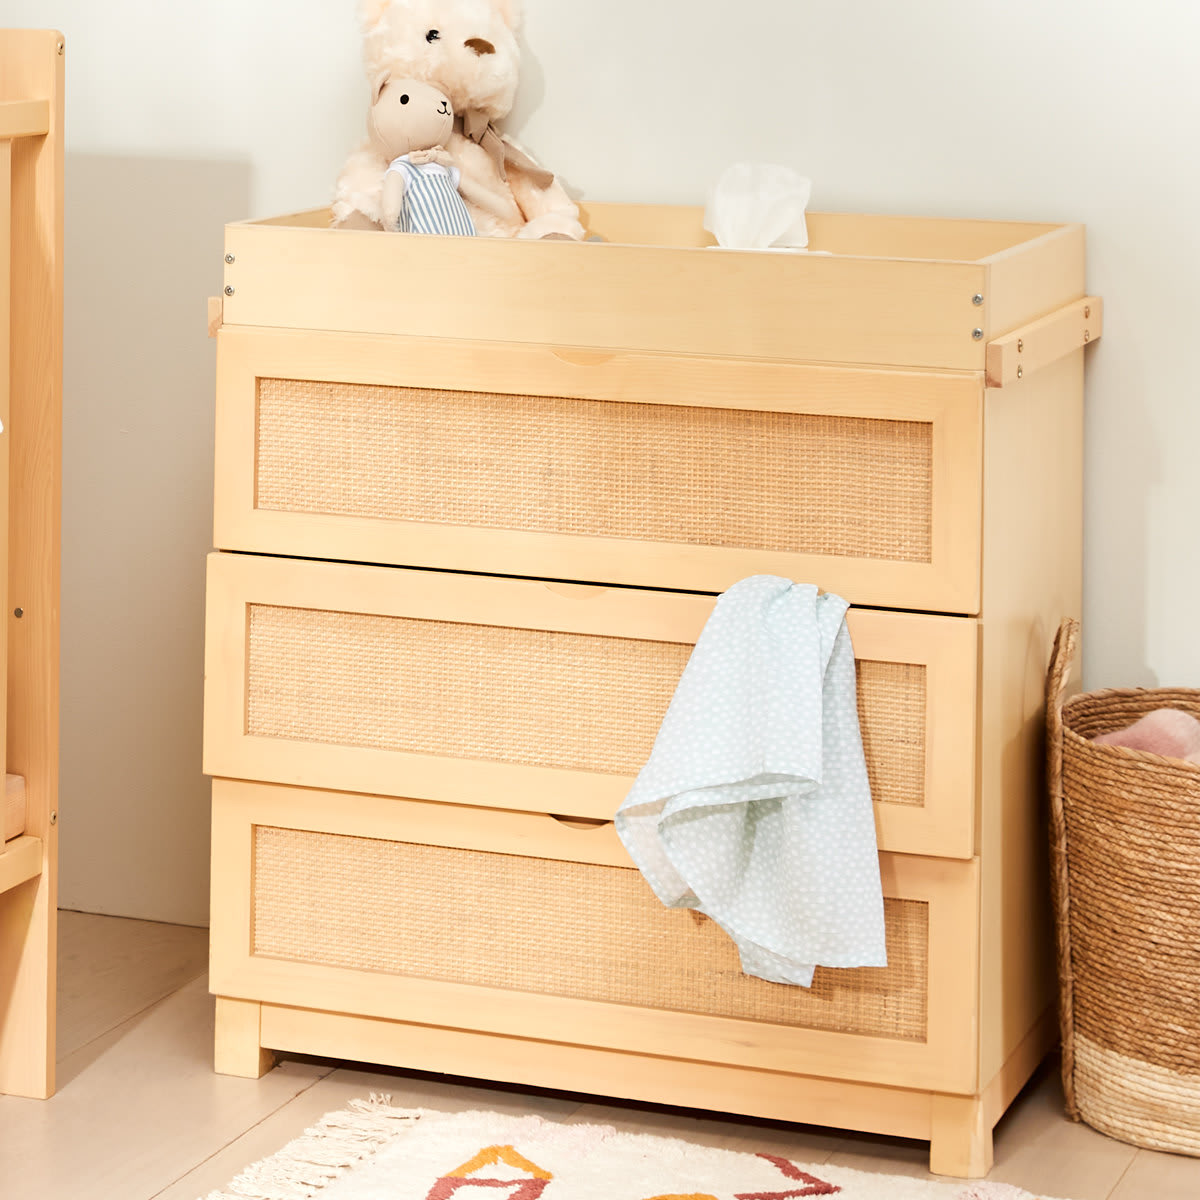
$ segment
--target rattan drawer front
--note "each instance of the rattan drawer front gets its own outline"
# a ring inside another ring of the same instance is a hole
[[[537,347],[433,346],[417,341],[315,334],[302,340],[278,332],[225,330],[221,333],[215,542],[218,548],[719,592],[746,574],[767,571],[821,582],[857,603],[969,613],[978,610],[980,384],[965,377],[637,355],[570,356]]]
[[[645,759],[691,647],[684,644],[478,624],[252,604],[248,606],[247,729],[249,736],[614,774],[636,774]]]
[[[753,1046],[767,1028],[796,1048],[817,1035],[838,1035],[853,1045],[876,1044],[922,1060],[937,1042],[930,978],[958,973],[957,987],[969,990],[970,954],[945,942],[946,932],[964,916],[941,909],[951,898],[971,900],[974,875],[970,864],[935,865],[936,860],[884,859],[889,967],[876,969],[819,970],[812,990],[774,985],[742,975],[735,947],[714,922],[662,907],[625,855],[610,823],[580,830],[548,816],[315,792],[221,783],[215,793],[228,821],[241,822],[236,854],[248,856],[247,878],[237,886],[248,907],[247,931],[232,942],[248,948],[232,972],[280,979],[377,980],[380,1006],[394,993],[435,996],[504,995],[518,1007],[535,996],[553,1012],[580,1020],[595,1006],[611,1007],[642,1033],[671,1017],[732,1034],[727,1060],[753,1065],[755,1055],[742,1055],[739,1041]],[[472,1022],[488,1027],[490,1002],[480,998]],[[257,998],[291,1003],[295,998],[287,986]],[[538,1036],[578,1041],[550,1027]],[[309,1000],[315,1007],[333,1001],[332,995]],[[213,985],[229,995],[228,978]],[[215,843],[226,840],[220,818]]]
[[[932,553],[932,424],[924,422],[603,401],[436,389],[262,378],[258,380],[257,508],[273,511],[531,531],[543,533],[928,563]]]
[[[611,817],[647,756],[676,684],[712,606],[712,598],[215,553],[210,559],[204,769],[213,775],[592,817]],[[976,626],[972,620],[852,610],[850,627],[860,665],[859,710],[883,848],[966,858],[972,856]]]
[[[925,1041],[927,1015],[928,904],[917,900],[888,900],[886,907],[889,967],[820,972],[811,990],[778,987],[741,976],[734,944],[709,920],[662,908],[635,869],[260,826],[255,830],[253,954],[298,962],[686,1012],[733,1017],[912,1041]],[[353,888],[337,888],[336,880],[354,880]]]

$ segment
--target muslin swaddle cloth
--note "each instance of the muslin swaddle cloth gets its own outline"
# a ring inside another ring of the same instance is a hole
[[[811,986],[814,967],[886,966],[883,905],[873,813],[857,713],[854,657],[842,598],[775,576],[753,576],[732,586],[718,600],[683,673],[648,760],[616,816],[616,829],[629,853],[664,905],[697,909],[719,924],[737,944],[744,972],[772,981]]]

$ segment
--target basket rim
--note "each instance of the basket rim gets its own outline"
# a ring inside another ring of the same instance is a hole
[[[1157,694],[1169,696],[1192,695],[1200,704],[1200,688],[1180,685],[1176,687],[1160,686],[1151,688],[1143,687],[1108,688],[1078,692],[1066,699],[1063,704],[1064,710],[1085,700],[1092,701],[1119,698],[1140,699]]]

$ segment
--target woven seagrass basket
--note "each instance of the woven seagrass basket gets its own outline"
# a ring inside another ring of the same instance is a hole
[[[1139,1146],[1200,1155],[1200,765],[1090,741],[1093,736],[1125,727],[1156,708],[1178,708],[1200,718],[1200,691],[1192,689],[1114,689],[1080,694],[1063,703],[1063,694],[1078,635],[1078,622],[1067,620],[1058,632],[1047,681],[1048,772],[1059,975],[1063,1081],[1068,1114],[1107,1134]]]

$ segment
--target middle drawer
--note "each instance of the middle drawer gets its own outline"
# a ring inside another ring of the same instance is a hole
[[[714,605],[715,597],[218,553],[208,563],[204,770],[214,776],[596,818],[611,818],[647,756],[688,656]],[[971,619],[852,609],[848,618],[858,666],[859,713],[882,850],[963,858],[974,855],[977,622]]]

